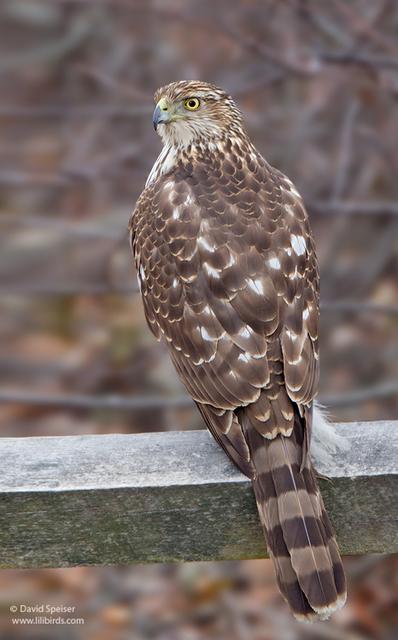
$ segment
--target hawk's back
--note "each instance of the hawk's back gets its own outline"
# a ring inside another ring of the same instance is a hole
[[[184,380],[195,400],[227,409],[249,404],[260,397],[262,387],[270,386],[270,359],[278,359],[281,364],[273,368],[276,376],[284,366],[287,388],[295,400],[305,402],[312,400],[317,380],[318,278],[315,251],[305,209],[291,182],[272,167],[248,144],[243,148],[229,141],[222,150],[215,148],[212,154],[196,154],[194,161],[189,158],[189,149],[172,170],[156,179],[143,192],[131,222],[134,252],[147,319],[155,335],[167,341],[175,363],[194,374],[194,379]],[[307,376],[305,369],[311,358],[314,362]]]
[[[175,155],[173,163],[166,148],[139,200],[131,221],[131,238],[147,321],[155,336],[166,343],[179,376],[196,403],[209,429],[239,468],[251,478],[270,554],[274,561],[280,589],[298,617],[326,616],[343,603],[345,591],[345,581],[337,547],[308,456],[308,445],[312,416],[312,402],[317,390],[319,370],[318,357],[319,282],[315,249],[303,202],[290,180],[268,165],[246,137],[226,139],[193,149],[189,146]]]

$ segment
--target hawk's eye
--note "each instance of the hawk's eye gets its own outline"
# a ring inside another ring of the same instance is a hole
[[[189,98],[184,101],[184,106],[187,110],[194,111],[198,109],[200,105],[200,100],[197,98]]]

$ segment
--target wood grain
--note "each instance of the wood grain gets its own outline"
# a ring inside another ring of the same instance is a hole
[[[187,560],[213,560],[265,557],[265,549],[250,482],[236,470],[206,431],[142,434],[0,439],[0,567],[54,567],[84,565],[128,564],[138,562],[167,562]],[[321,480],[321,487],[343,554],[398,553],[398,422],[337,424],[338,431],[348,438],[351,444],[349,450],[335,456],[327,467],[317,468],[331,480]]]

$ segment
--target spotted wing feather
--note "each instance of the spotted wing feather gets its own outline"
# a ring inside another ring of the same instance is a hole
[[[326,615],[343,596],[344,584],[338,552],[307,455],[312,403],[318,385],[318,275],[315,251],[303,203],[291,182],[268,164],[247,142],[235,143],[227,140],[223,149],[206,156],[197,153],[193,162],[183,158],[173,169],[149,185],[143,192],[131,221],[132,244],[148,323],[156,337],[165,341],[179,376],[198,406],[209,429],[237,466],[252,479],[261,518],[281,590],[298,616]],[[306,534],[307,519],[315,526]]]
[[[231,144],[227,154],[200,158],[188,169],[182,164],[145,190],[132,219],[133,246],[147,320],[154,334],[168,343],[172,359],[185,385],[196,402],[232,411],[241,406],[249,406],[255,427],[264,435],[291,431],[293,414],[290,400],[300,403],[310,403],[316,390],[318,371],[317,353],[318,279],[311,236],[302,202],[289,180],[248,149],[235,149]]]

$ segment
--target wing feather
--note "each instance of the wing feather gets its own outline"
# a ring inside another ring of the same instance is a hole
[[[182,166],[155,181],[143,192],[131,221],[132,243],[148,324],[158,339],[163,337],[166,341],[179,376],[198,405],[208,425],[241,468],[248,470],[243,436],[234,416],[240,407],[246,407],[254,428],[265,437],[273,437],[279,432],[288,435],[293,427],[293,405],[309,407],[317,390],[318,378],[318,274],[314,246],[304,206],[291,182],[262,159],[251,152],[244,163],[236,155],[227,163],[222,153],[200,158],[186,172]],[[232,432],[224,433],[227,422]]]

